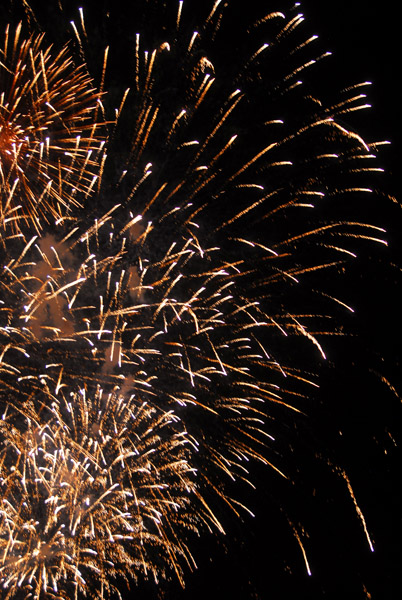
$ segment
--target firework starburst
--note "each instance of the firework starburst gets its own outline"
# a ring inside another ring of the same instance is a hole
[[[1,576],[6,597],[13,597],[19,588],[34,597],[73,598],[89,591],[92,598],[102,598],[115,587],[113,580],[115,576],[138,579],[139,574],[152,574],[157,581],[167,564],[174,567],[181,578],[178,557],[184,557],[190,562],[191,556],[180,538],[180,528],[196,528],[191,496],[197,494],[193,467],[188,464],[187,435],[174,412],[167,413],[116,392],[106,397],[99,388],[92,400],[86,397],[84,389],[76,396],[48,398],[48,407],[44,407],[41,415],[30,412],[18,429],[5,418],[2,425],[1,488],[1,547],[2,557]]]
[[[92,40],[82,10],[72,28],[77,49],[47,47],[42,35],[21,33],[26,25],[7,29],[0,62],[0,188],[2,268],[0,274],[0,454],[0,580],[9,599],[21,592],[36,600],[119,596],[117,580],[159,579],[174,571],[183,584],[182,564],[192,567],[191,538],[203,531],[224,533],[226,511],[237,516],[249,510],[233,494],[233,482],[251,484],[250,459],[271,466],[276,478],[287,478],[286,460],[275,447],[277,424],[303,412],[308,390],[317,385],[310,361],[325,360],[324,336],[337,332],[339,311],[353,311],[322,274],[338,275],[356,256],[356,245],[384,241],[381,226],[353,216],[349,201],[373,195],[367,181],[380,169],[373,164],[378,144],[369,144],[343,121],[349,114],[366,107],[365,84],[349,87],[333,101],[324,101],[302,85],[301,76],[326,55],[312,50],[317,37],[304,34],[302,14],[267,13],[249,27],[249,42],[226,72],[228,43],[220,34],[228,8],[216,2],[193,30],[188,26],[182,1],[173,12],[162,2],[138,2],[138,32],[103,52],[104,60],[98,61],[99,39]],[[122,54],[133,69],[128,88],[113,66]],[[90,12],[91,26],[95,32],[110,22],[119,12],[111,8],[106,17]],[[24,0],[28,30],[40,23],[41,7],[37,18]],[[288,519],[309,571],[309,565],[300,530]],[[97,92],[88,73],[95,59],[100,73]],[[361,516],[347,472],[340,469],[357,510]],[[57,3],[64,19],[64,3]]]
[[[39,232],[46,223],[53,222],[81,204],[91,191],[96,179],[96,155],[100,149],[100,141],[96,119],[99,96],[83,66],[75,67],[66,47],[58,51],[44,45],[43,35],[32,35],[26,39],[21,33],[21,24],[14,28],[7,28],[0,54],[0,148],[1,220],[5,218],[6,212],[17,230],[23,222]]]

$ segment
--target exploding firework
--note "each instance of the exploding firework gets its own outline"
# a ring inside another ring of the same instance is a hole
[[[1,222],[6,216],[18,231],[23,225],[39,232],[46,223],[52,223],[82,203],[90,193],[96,180],[96,155],[100,150],[99,126],[96,121],[99,97],[83,67],[75,67],[66,47],[56,52],[43,44],[43,34],[24,38],[20,26],[6,29],[3,46],[0,50],[0,140]]]
[[[301,14],[270,13],[250,26],[250,42],[228,72],[220,58],[229,52],[226,36],[220,38],[226,13],[218,1],[192,31],[186,23],[186,6],[180,1],[176,13],[161,3],[138,3],[138,33],[121,42],[123,57],[133,57],[133,79],[126,90],[107,61],[121,61],[121,54],[106,51],[98,88],[111,91],[102,98],[87,73],[98,54],[96,39],[92,50],[89,31],[99,29],[99,13],[90,13],[91,27],[86,26],[82,13],[73,28],[79,60],[90,52],[87,64],[76,68],[67,50],[45,49],[43,37],[7,33],[0,65],[1,172],[2,246],[0,347],[1,473],[1,581],[10,599],[21,589],[35,598],[107,597],[117,590],[113,577],[129,581],[151,576],[156,581],[173,570],[183,582],[182,562],[192,566],[191,536],[204,530],[224,532],[225,508],[237,515],[249,510],[232,495],[234,481],[251,483],[248,463],[252,458],[271,466],[278,477],[286,477],[286,462],[275,450],[276,423],[304,411],[304,398],[316,380],[304,370],[309,357],[326,358],[321,337],[336,330],[332,317],[351,308],[328,287],[318,285],[321,273],[331,269],[335,274],[354,258],[356,245],[374,241],[383,243],[381,227],[342,215],[346,205],[372,194],[364,180],[371,177],[377,144],[369,145],[343,122],[344,115],[365,107],[364,85],[351,87],[330,104],[302,86],[301,73],[325,57],[312,51],[316,36],[306,37]],[[301,536],[291,522],[294,533],[309,568]],[[358,509],[349,478],[341,472]],[[120,17],[110,10],[111,30]],[[24,1],[31,25],[36,22]]]
[[[25,420],[23,429],[9,426],[5,418],[2,424],[1,491],[1,543],[2,559],[1,576],[6,597],[13,597],[19,588],[34,597],[78,598],[89,589],[92,598],[104,598],[106,593],[115,588],[112,581],[116,574],[136,579],[140,573],[153,573],[156,580],[167,561],[180,572],[176,556],[189,554],[179,535],[181,527],[194,527],[190,497],[195,492],[193,470],[187,461],[186,434],[173,413],[165,413],[133,399],[111,394],[105,399],[100,389],[91,401],[81,389],[79,397],[49,398],[49,408],[42,409],[46,414],[30,414]]]

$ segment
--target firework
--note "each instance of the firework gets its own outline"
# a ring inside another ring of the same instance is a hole
[[[75,67],[66,47],[57,52],[44,45],[43,34],[24,38],[19,25],[15,30],[8,27],[5,33],[4,43],[0,51],[0,140],[1,222],[7,213],[17,231],[24,225],[40,232],[45,223],[52,223],[82,203],[91,192],[96,180],[96,155],[100,152],[101,141],[96,120],[99,97],[83,67]]]
[[[188,465],[186,449],[187,436],[173,412],[165,413],[133,399],[119,396],[118,392],[105,398],[100,389],[91,401],[82,389],[77,396],[49,399],[49,408],[44,410],[45,414],[25,417],[23,430],[10,426],[6,420],[2,422],[1,493],[1,544],[2,557],[1,576],[6,597],[13,597],[19,588],[34,597],[77,598],[84,592],[95,598],[103,598],[114,587],[112,580],[116,575],[137,579],[139,573],[154,574],[156,581],[167,559],[179,572],[176,555],[189,555],[178,534],[182,526],[192,527],[191,494],[195,492],[193,469]]]
[[[224,532],[225,508],[238,515],[248,509],[232,495],[232,481],[251,483],[248,465],[251,458],[271,466],[278,477],[286,477],[285,460],[276,454],[274,420],[285,421],[304,410],[304,399],[316,378],[303,370],[309,357],[325,359],[323,336],[336,331],[332,316],[352,309],[328,287],[319,287],[319,274],[331,269],[334,274],[355,257],[355,245],[375,241],[383,244],[383,230],[376,225],[341,216],[346,203],[366,197],[372,190],[361,182],[380,169],[371,165],[376,148],[343,124],[344,115],[366,107],[364,86],[349,87],[334,103],[324,103],[300,81],[301,73],[326,56],[312,53],[315,36],[306,37],[301,14],[266,14],[251,27],[251,41],[233,73],[225,73],[218,55],[229,50],[219,35],[225,14],[218,1],[193,33],[185,24],[185,7],[180,1],[176,14],[157,2],[137,9],[144,31],[132,39],[133,77],[130,90],[122,87],[114,110],[115,91],[102,100],[109,128],[103,144],[100,137],[99,93],[94,89],[85,67],[74,67],[65,48],[53,59],[33,34],[22,43],[19,28],[12,43],[7,32],[0,81],[7,93],[1,103],[2,245],[0,337],[1,481],[2,507],[0,574],[10,599],[21,587],[35,598],[92,594],[102,598],[117,590],[113,576],[128,581],[151,575],[156,580],[173,570],[183,583],[181,563],[194,564],[189,548],[192,532]],[[80,61],[89,48],[87,28],[82,13],[73,31]],[[105,51],[98,89],[116,88]],[[19,63],[36,70],[28,85]],[[308,567],[301,535],[289,520]],[[19,77],[24,93],[13,91]]]

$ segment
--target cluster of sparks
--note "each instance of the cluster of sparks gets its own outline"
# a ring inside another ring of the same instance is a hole
[[[80,397],[57,398],[49,408],[45,419],[25,416],[24,429],[5,426],[2,430],[4,448],[1,459],[2,471],[8,474],[1,482],[3,493],[1,551],[7,559],[2,562],[1,573],[4,589],[28,588],[33,597],[41,597],[49,592],[50,597],[74,597],[93,580],[98,580],[100,596],[113,589],[112,578],[124,566],[124,574],[136,580],[139,571],[153,572],[156,579],[164,564],[150,558],[144,549],[152,545],[156,550],[153,556],[166,553],[175,564],[175,555],[185,554],[178,533],[188,518],[190,493],[194,491],[185,445],[187,441],[185,433],[176,427],[177,420],[173,414],[142,404],[111,394],[105,399],[99,389],[92,402],[81,389]]]
[[[319,333],[327,333],[327,318],[313,310],[296,312],[291,306],[299,280],[353,258],[355,240],[383,241],[378,226],[335,218],[314,221],[314,209],[322,200],[369,194],[370,190],[352,182],[370,170],[374,147],[336,121],[339,115],[366,107],[359,85],[333,106],[324,106],[312,97],[310,113],[290,128],[269,107],[262,119],[263,132],[251,146],[247,131],[233,132],[240,109],[254,97],[250,79],[261,81],[266,57],[269,65],[285,43],[294,45],[293,56],[303,55],[316,36],[298,42],[303,16],[266,15],[256,25],[257,30],[274,24],[269,43],[254,49],[235,80],[219,85],[218,71],[203,49],[203,40],[218,34],[223,10],[217,1],[198,32],[189,33],[182,24],[185,7],[180,1],[170,38],[148,53],[142,46],[141,35],[136,36],[134,88],[123,92],[113,122],[106,117],[107,94],[97,92],[84,64],[76,68],[68,49],[47,48],[42,38],[8,27],[0,57],[0,217],[2,258],[0,313],[0,577],[6,599],[24,591],[26,599],[100,597],[119,592],[116,581],[151,576],[156,580],[173,570],[183,583],[182,563],[195,564],[189,546],[192,532],[225,530],[219,515],[225,505],[237,514],[248,509],[228,494],[226,481],[249,480],[247,464],[251,458],[270,465],[281,477],[287,474],[269,455],[274,438],[266,422],[271,407],[298,412],[298,399],[313,382],[280,353],[296,337],[308,342],[325,358]],[[132,129],[127,150],[119,148],[123,163],[112,186],[107,175],[108,156],[119,143],[119,125],[128,119]],[[309,60],[292,67],[274,93],[286,99],[300,86],[300,73],[316,61]],[[186,88],[174,102],[160,94],[167,66]],[[311,296],[334,306],[351,309],[340,299],[314,289]],[[72,26],[82,56],[87,38],[82,12],[79,26]],[[253,224],[265,219],[274,239],[253,234]],[[286,230],[282,221],[295,212],[299,215]],[[108,69],[106,53],[100,90]],[[343,475],[361,517],[349,480]],[[295,534],[308,565],[300,536]]]
[[[96,162],[95,155],[99,152],[101,144],[96,120],[97,104],[97,94],[83,68],[75,67],[65,47],[53,56],[50,48],[44,46],[43,35],[32,35],[27,39],[21,39],[21,24],[14,30],[7,27],[4,38],[4,44],[0,51],[0,144],[1,220],[14,219],[15,227],[22,220],[28,221],[30,227],[37,231],[42,229],[44,222],[52,223],[75,206],[80,205],[90,194],[95,181]]]

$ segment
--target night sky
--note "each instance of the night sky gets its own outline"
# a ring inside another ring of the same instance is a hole
[[[386,139],[393,143],[381,151],[378,162],[387,172],[376,179],[377,188],[383,191],[384,198],[367,204],[367,220],[386,229],[389,246],[367,250],[337,283],[338,289],[356,309],[354,315],[345,319],[344,325],[350,336],[328,338],[325,343],[328,359],[318,365],[320,387],[309,400],[305,416],[292,420],[281,430],[286,437],[286,443],[279,442],[278,452],[291,477],[287,482],[265,467],[253,465],[249,469],[257,489],[236,491],[256,517],[226,518],[227,534],[223,538],[207,535],[191,546],[199,569],[187,577],[185,591],[175,582],[161,584],[141,583],[122,597],[140,600],[258,600],[348,598],[382,600],[402,597],[401,559],[401,496],[398,487],[401,457],[401,401],[391,389],[391,384],[402,397],[401,366],[401,236],[402,214],[398,204],[385,196],[400,197],[401,132],[398,27],[394,4],[387,0],[374,6],[360,0],[329,2],[306,0],[300,6],[310,24],[310,32],[319,34],[322,50],[332,50],[333,56],[325,60],[313,74],[322,81],[323,90],[339,89],[364,80],[374,82],[368,93],[368,102],[374,107],[353,118],[353,124],[367,141]],[[342,470],[347,474],[374,545],[372,553]],[[311,571],[309,577],[295,530],[302,539]],[[265,1],[269,10],[286,8],[286,1]],[[239,17],[247,2],[233,0],[239,7]]]

